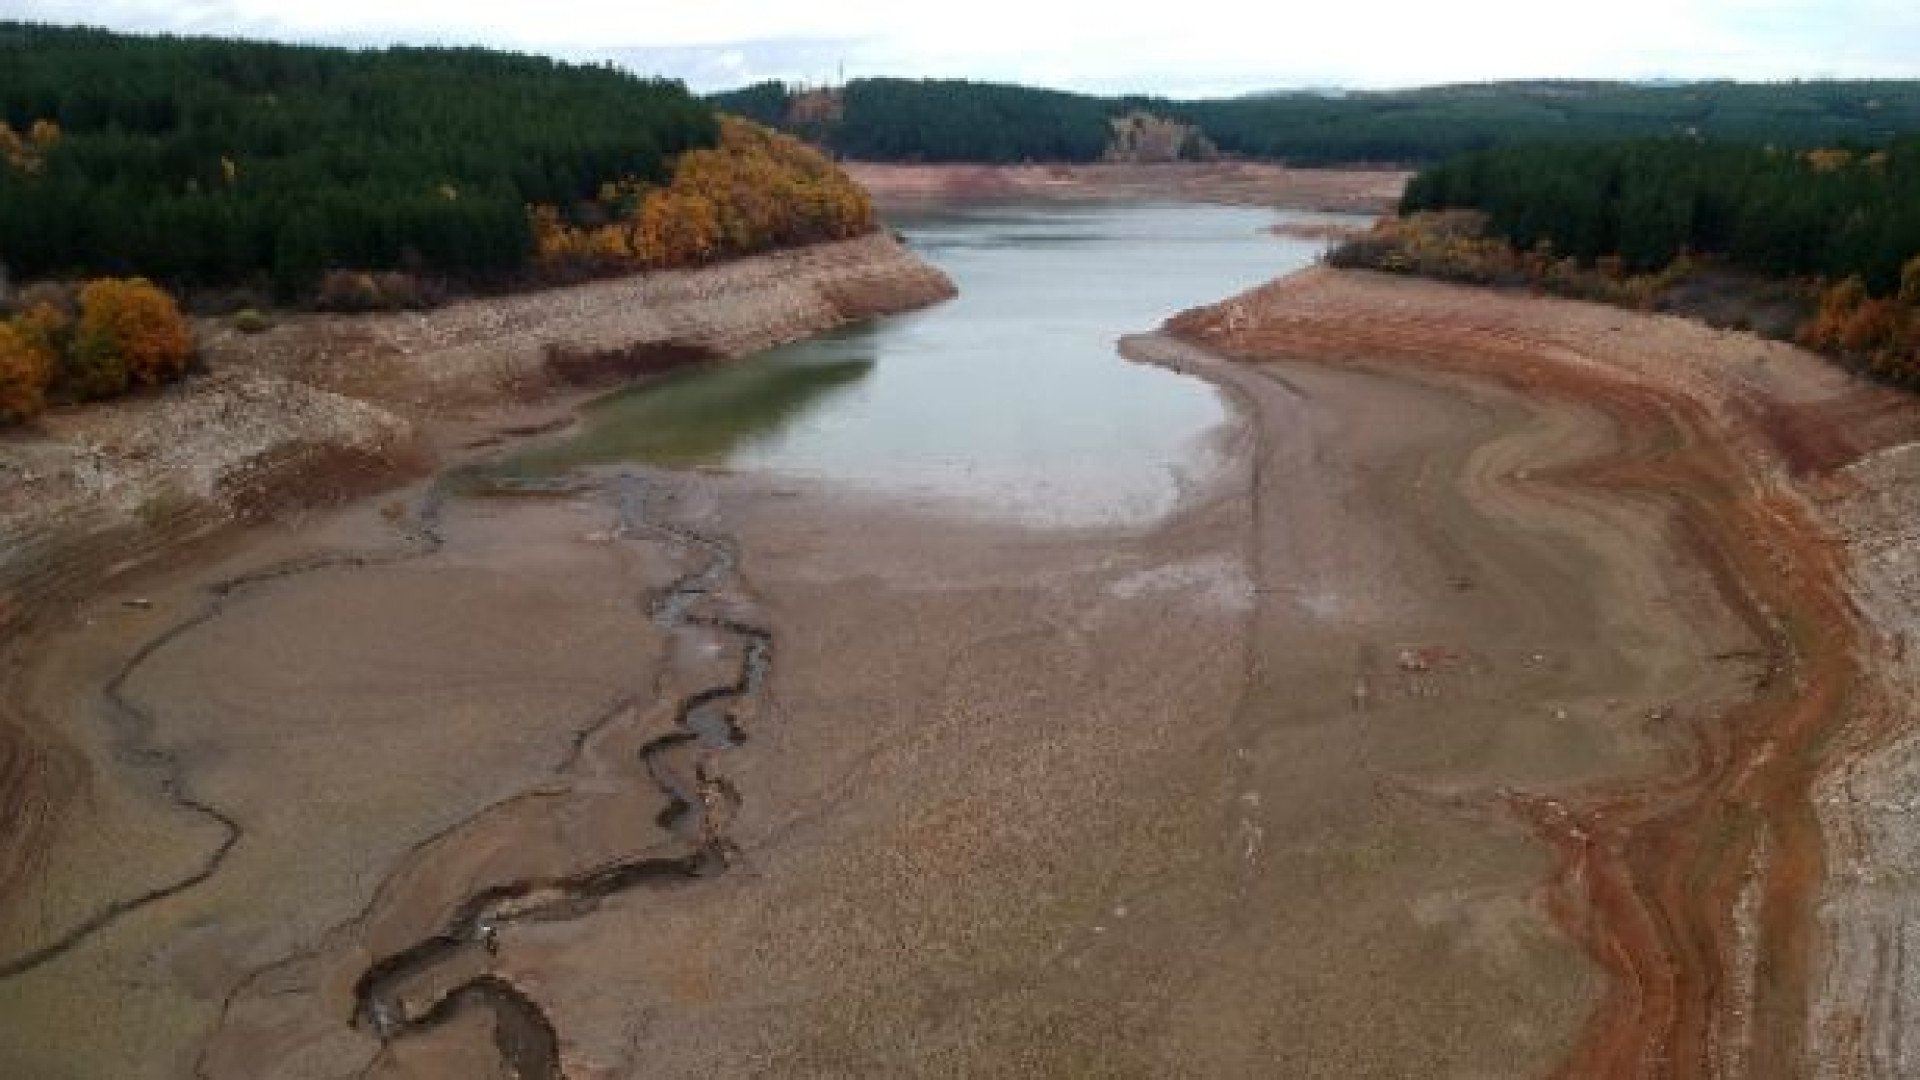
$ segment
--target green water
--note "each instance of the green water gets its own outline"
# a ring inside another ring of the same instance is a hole
[[[732,362],[707,366],[590,405],[577,435],[524,452],[505,465],[510,473],[543,474],[626,461],[738,469],[823,480],[895,495],[961,502],[980,509],[1070,524],[1139,520],[1162,514],[1216,461],[1213,434],[1227,417],[1223,401],[1200,380],[1123,360],[1114,349],[1119,336],[1152,329],[1173,312],[1227,296],[1312,262],[1322,244],[1276,237],[1266,230],[1287,215],[1259,210],[1182,204],[1110,206],[984,205],[952,209],[893,222],[921,255],[949,272],[961,291],[955,301]]]
[[[530,475],[551,475],[574,467],[625,461],[643,461],[672,466],[696,466],[724,462],[747,449],[756,439],[776,437],[797,415],[826,403],[836,394],[869,376],[876,362],[860,331],[841,331],[817,342],[820,358],[803,364],[776,352],[676,373],[639,391],[624,392],[590,405],[585,430],[568,440],[521,453],[509,461],[510,471]]]

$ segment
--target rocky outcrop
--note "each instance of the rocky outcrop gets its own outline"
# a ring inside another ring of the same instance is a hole
[[[1213,161],[1219,158],[1218,149],[1199,127],[1137,109],[1110,119],[1111,139],[1102,159],[1109,162],[1162,163],[1181,161]]]

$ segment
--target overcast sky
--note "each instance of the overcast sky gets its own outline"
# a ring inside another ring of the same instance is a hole
[[[1609,0],[1603,3],[1555,3],[1538,0],[1373,0],[1367,3],[1288,4],[1281,0],[1186,0],[1154,5],[1113,2],[1073,5],[1014,0],[875,4],[867,0],[554,0],[542,3],[488,4],[465,0],[0,0],[0,18],[343,44],[426,43],[479,44],[579,58],[614,59],[647,73],[680,77],[701,92],[771,78],[810,83],[865,76],[972,77],[1099,92],[1137,91],[1176,96],[1209,96],[1290,87],[1387,87],[1527,77],[1776,79],[1828,77],[1920,77],[1920,0]]]

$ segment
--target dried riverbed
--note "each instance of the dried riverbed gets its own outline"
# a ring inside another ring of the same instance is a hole
[[[1067,1075],[1777,1075],[1843,1059],[1899,1065],[1881,1013],[1848,1017],[1839,977],[1866,965],[1822,947],[1815,919],[1860,895],[1825,881],[1813,799],[1836,746],[1886,745],[1894,701],[1826,515],[1855,514],[1854,460],[1917,430],[1910,408],[1840,380],[1801,353],[1667,320],[1551,301],[1317,270],[1183,318],[1130,353],[1213,380],[1235,405],[1210,460],[1170,514],[1122,523],[1042,525],[971,511],[951,498],[856,491],[804,478],[600,466],[505,491],[462,475],[250,537],[120,585],[43,638],[12,672],[21,700],[73,742],[91,771],[29,893],[7,911],[0,1060],[10,1074],[175,1077]],[[1811,437],[1832,414],[1851,416],[1848,439]],[[1846,865],[1874,865],[1867,833]]]

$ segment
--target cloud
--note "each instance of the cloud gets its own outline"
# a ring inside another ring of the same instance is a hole
[[[862,43],[855,40],[796,40],[737,41],[713,44],[662,47],[641,45],[590,48],[572,53],[579,59],[609,60],[644,74],[680,79],[699,92],[733,88],[771,79],[816,85],[836,80],[845,61],[859,52]]]
[[[873,5],[862,0],[713,0],[700,4],[636,5],[630,0],[563,0],[537,5],[479,5],[461,0],[0,0],[0,17],[166,31],[343,43],[478,43],[578,58],[610,59],[710,90],[771,78],[816,84],[845,74],[999,79],[1099,92],[1138,91],[1188,96],[1306,85],[1377,87],[1527,77],[1920,77],[1920,6],[1907,0],[1609,0],[1608,4],[1552,5],[1530,0],[1373,0],[1362,19],[1340,5],[1249,5],[1240,0],[1182,0],[1178,14],[1127,5],[1048,5],[1029,0],[976,0],[950,5]]]

